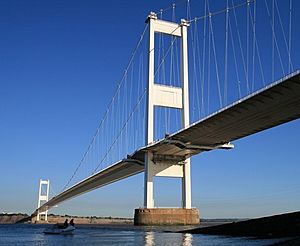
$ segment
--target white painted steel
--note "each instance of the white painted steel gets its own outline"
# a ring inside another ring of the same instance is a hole
[[[154,77],[154,37],[155,33],[154,23],[157,19],[157,15],[151,12],[148,17],[149,27],[149,33],[148,66],[148,82],[147,99],[146,130],[146,145],[153,142],[154,134],[154,124],[153,120],[154,116],[154,106],[153,97]],[[153,185],[152,170],[151,166],[152,166],[152,152],[145,152],[145,164],[144,187],[144,206],[149,208],[153,208],[154,204],[153,199]]]
[[[49,184],[50,186],[49,180],[44,180],[40,179],[39,186],[38,204],[37,209],[37,221],[38,221],[43,217],[40,215],[44,215],[44,220],[47,221],[47,218],[48,210],[46,210],[40,211],[39,208],[41,207],[42,203],[44,203],[48,202],[49,194]],[[42,187],[45,186],[46,186],[46,194],[43,194],[43,190]]]
[[[148,17],[149,28],[148,73],[148,92],[147,109],[146,144],[148,145],[152,143],[154,134],[154,107],[157,106],[167,107],[180,109],[182,112],[182,127],[184,128],[189,125],[189,106],[188,83],[188,62],[187,39],[187,29],[188,25],[186,21],[183,19],[180,25],[174,23],[158,20],[155,13],[151,13]],[[155,38],[154,36],[156,32],[181,37],[181,87],[174,87],[156,84],[154,82],[154,54],[155,46],[154,42]],[[191,208],[191,196],[190,165],[190,160],[188,159],[181,165],[174,163],[165,165],[156,163],[153,162],[153,153],[150,151],[145,151],[145,168],[144,203],[144,208],[154,208],[153,195],[153,176],[182,177],[182,206],[185,208]]]
[[[162,85],[154,84],[153,89],[153,104],[157,106],[168,107],[173,108],[182,109],[182,88],[168,86]]]
[[[188,68],[188,57],[187,30],[188,24],[185,20],[181,20],[181,36],[182,34],[181,43],[181,77],[183,94],[182,99],[183,108],[182,113],[182,125],[184,129],[189,126],[189,89]],[[191,162],[189,158],[187,158],[183,167],[183,173],[184,173],[182,181],[182,204],[183,208],[191,209],[191,181],[190,166]]]
[[[180,25],[179,25],[176,23],[160,20],[154,22],[153,21],[154,32],[162,33],[164,34],[181,37],[182,35]],[[157,16],[153,13],[150,13],[151,19],[152,17],[153,16]],[[155,18],[155,17],[153,18],[154,20]],[[157,17],[156,19],[157,20]]]
[[[183,170],[183,165],[178,164],[176,165],[168,163],[162,162],[163,163],[158,163],[156,162],[153,166],[153,175],[163,177],[174,177],[183,178],[184,175]]]

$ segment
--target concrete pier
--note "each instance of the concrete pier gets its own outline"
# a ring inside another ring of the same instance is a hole
[[[134,225],[197,225],[200,223],[199,214],[199,210],[195,208],[188,209],[180,208],[141,208],[139,209],[135,209],[134,220]]]

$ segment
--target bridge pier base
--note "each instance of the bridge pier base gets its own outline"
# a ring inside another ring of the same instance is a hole
[[[188,209],[182,208],[141,208],[135,209],[134,220],[134,225],[197,225],[200,223],[199,214],[199,210],[195,208]]]

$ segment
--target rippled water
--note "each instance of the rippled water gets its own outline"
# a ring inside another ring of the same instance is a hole
[[[113,225],[107,226],[78,226],[77,229],[73,235],[46,235],[42,233],[44,229],[51,225],[41,225],[19,224],[17,225],[0,225],[0,245],[39,245],[37,246],[50,245],[56,246],[65,245],[145,245],[149,246],[158,245],[185,245],[183,246],[194,245],[208,246],[219,245],[241,245],[245,246],[264,245],[271,245],[277,240],[260,240],[245,238],[238,238],[215,236],[202,235],[198,234],[176,233],[171,233],[163,232],[163,228],[159,227],[135,227],[130,225],[114,226]]]

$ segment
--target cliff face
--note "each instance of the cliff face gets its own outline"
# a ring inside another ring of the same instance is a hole
[[[28,215],[26,214],[0,214],[0,224],[12,224],[17,222],[28,217]]]

